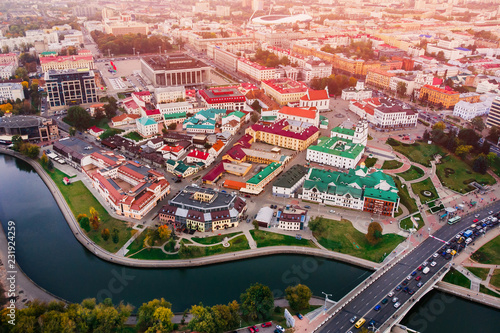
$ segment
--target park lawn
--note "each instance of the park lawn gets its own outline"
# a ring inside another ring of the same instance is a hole
[[[495,297],[500,298],[500,293],[497,293],[482,285],[480,285],[480,291],[481,293],[489,295]]]
[[[372,157],[368,157],[367,159],[366,157],[365,163],[364,161],[366,167],[372,167],[376,164],[377,160],[377,158]]]
[[[394,177],[392,177],[398,189],[398,194],[400,198],[400,203],[405,206],[408,210],[410,214],[418,211],[418,208],[415,199],[411,198],[408,191],[407,186],[403,187],[403,185],[398,177],[397,177],[392,176]]]
[[[258,247],[279,246],[283,245],[288,246],[296,246],[313,247],[317,246],[310,240],[304,238],[299,240],[292,236],[279,234],[277,233],[253,229],[255,230],[249,230]]]
[[[444,150],[440,147],[436,145],[431,145],[421,142],[417,143],[411,144],[402,143],[398,145],[392,146],[395,151],[399,152],[407,157],[412,161],[420,164],[426,166],[431,167],[430,161],[432,161],[435,154],[439,154],[444,157],[445,153]]]
[[[135,132],[131,132],[123,136],[126,138],[128,138],[137,142],[143,140],[142,136],[136,132],[134,131]]]
[[[352,223],[348,220],[336,221],[319,217],[320,221],[318,226],[313,233],[321,245],[331,250],[376,262],[380,262],[390,253],[395,249],[398,244],[405,240],[404,237],[394,234],[387,234],[383,235],[379,243],[375,245],[370,244],[366,239],[364,234],[353,227]]]
[[[403,166],[403,163],[395,160],[387,160],[383,162],[382,169],[391,170],[397,169]]]
[[[86,233],[82,228],[81,230],[99,246],[108,251],[114,253],[120,249],[130,238],[132,229],[129,223],[113,218],[85,186],[80,180],[65,186],[62,179],[68,175],[54,168],[54,171],[49,171],[45,169],[58,187],[73,213],[75,217],[82,213],[89,215],[89,211],[90,207],[94,207],[99,214],[101,222],[98,230],[92,230]],[[108,228],[112,234],[115,227],[119,232],[119,241],[115,244],[112,240],[112,236],[105,242],[100,235],[103,228]]]
[[[490,284],[498,288],[500,288],[500,269],[496,269],[493,274],[490,280]]]
[[[470,257],[477,262],[485,264],[489,264],[500,265],[500,236],[497,237],[487,243],[480,248]]]
[[[190,240],[185,238],[182,238],[180,241],[180,243],[185,244],[192,244],[194,243]]]
[[[107,118],[103,118],[99,120],[94,119],[96,118],[91,118],[89,128],[93,126],[95,126],[97,127],[105,130],[110,129],[108,122],[111,121]],[[66,123],[71,126],[74,126],[74,123],[68,120],[67,116],[62,119],[65,123]]]
[[[403,209],[402,211],[401,204],[398,208],[398,211],[395,213],[394,217],[397,217],[403,214]]]
[[[471,267],[467,266],[466,269],[470,271],[470,272],[483,280],[487,280],[486,279],[490,270],[489,268]]]
[[[418,195],[422,204],[427,202],[428,201],[434,200],[438,198],[437,191],[434,186],[431,179],[427,178],[420,182],[411,184],[412,189],[414,194]],[[429,190],[432,194],[430,197],[424,196],[421,192],[425,190]]]
[[[455,191],[462,193],[467,193],[475,188],[469,185],[470,182],[475,181],[482,184],[487,184],[491,185],[495,183],[495,179],[487,173],[483,175],[473,171],[471,167],[465,162],[459,158],[449,153],[447,156],[441,159],[442,163],[436,165],[436,173],[443,185]],[[452,172],[447,175],[447,170]]]
[[[195,237],[191,238],[193,242],[205,245],[209,245],[219,243],[223,241],[225,237],[231,238],[232,237],[238,234],[241,234],[241,232],[234,232],[236,233],[232,233],[223,235],[210,236],[212,237],[199,238]]]
[[[409,181],[417,179],[423,177],[425,173],[424,172],[421,168],[417,167],[412,165],[407,171],[400,173],[397,175],[408,181]]]
[[[229,243],[232,245],[226,248],[222,244],[218,245],[204,247],[192,246],[188,246],[192,250],[186,255],[182,255],[178,253],[172,254],[167,254],[158,248],[153,248],[145,249],[132,255],[131,258],[147,260],[164,260],[187,259],[203,257],[220,254],[233,252],[250,249],[248,242],[244,234],[230,240]]]
[[[411,221],[411,217],[406,217],[405,219],[401,220],[400,225],[401,228],[405,230],[410,230],[408,229],[414,228],[413,222]]]
[[[444,277],[442,281],[450,283],[469,289],[470,287],[470,280],[465,276],[461,273],[452,268]]]
[[[415,215],[414,214],[414,219],[417,218],[419,219],[416,221],[418,225],[417,230],[420,230],[425,224],[425,222],[424,222],[422,217],[420,213],[419,213]]]

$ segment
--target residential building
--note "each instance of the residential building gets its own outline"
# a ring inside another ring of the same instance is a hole
[[[493,100],[491,97],[486,100],[474,103],[468,102],[463,100],[458,102],[454,107],[453,115],[461,118],[468,121],[472,120],[476,117],[486,115],[489,113]]]
[[[137,132],[144,138],[148,138],[153,136],[159,133],[158,123],[154,120],[148,117],[143,117],[136,119]]]
[[[329,77],[332,73],[332,64],[328,62],[322,60],[318,58],[314,58],[307,61],[303,67],[300,70],[302,76],[302,80],[308,83],[315,78],[325,78]]]
[[[375,214],[393,216],[398,210],[400,201],[397,188],[392,178],[379,170],[370,174],[365,167],[356,167],[355,169],[351,169],[346,173],[334,171],[310,168],[303,186],[302,200],[306,200],[321,203],[327,205],[366,211]]]
[[[493,101],[491,105],[489,114],[486,123],[487,126],[495,126],[500,127],[500,97],[496,96]]]
[[[307,210],[302,209],[298,207],[291,207],[287,206],[278,210],[276,217],[278,224],[278,228],[284,230],[292,231],[296,231],[303,230],[307,219]]]
[[[106,21],[105,19],[103,26],[106,34],[112,34],[116,36],[131,34],[140,34],[144,36],[148,36],[149,29],[148,24],[134,21]]]
[[[24,89],[21,83],[12,83],[8,82],[6,83],[0,83],[0,102],[4,103],[8,100],[16,102],[15,101],[18,99],[22,100],[21,101],[25,99],[24,93]]]
[[[164,206],[159,212],[160,221],[172,225],[176,228],[184,228],[206,232],[221,230],[238,226],[241,217],[245,212],[247,208],[246,202],[241,198],[231,193],[226,193],[207,188],[201,188],[195,185],[191,185],[184,188],[169,201],[169,204]]]
[[[187,150],[187,148],[192,144],[188,141],[180,141],[173,145],[165,145],[163,146],[159,149],[157,151],[162,154],[162,155],[165,160],[169,160],[177,161],[182,159]]]
[[[180,102],[186,99],[186,92],[184,86],[171,86],[168,87],[155,88],[154,93],[155,99],[157,104],[162,104],[176,102]]]
[[[224,70],[232,72],[237,72],[238,68],[239,57],[233,53],[226,50],[223,47],[215,46],[213,48],[213,60],[216,65]],[[210,55],[210,47],[207,51]]]
[[[141,68],[142,74],[150,80],[155,87],[162,86],[202,86],[210,82],[211,72],[211,67],[200,61],[190,57],[185,54],[168,54],[166,55],[154,55],[141,57]]]
[[[275,101],[281,105],[287,105],[288,103],[299,102],[301,97],[306,94],[308,88],[304,83],[296,81],[286,78],[279,78],[281,79],[267,80],[263,80],[261,83],[261,87],[265,93],[272,97]]]
[[[319,136],[319,129],[314,126],[310,126],[300,131],[292,131],[289,129],[290,125],[286,119],[281,119],[270,125],[255,124],[249,127],[245,131],[245,133],[252,137],[254,141],[261,141],[273,145],[289,149],[300,151],[307,149]]]
[[[17,67],[18,65],[18,55],[15,53],[6,53],[4,54],[0,54],[0,63],[1,65],[5,65],[14,63],[14,66]]]
[[[156,105],[156,109],[158,109],[162,115],[176,114],[181,113],[186,113],[193,112],[193,106],[191,103],[187,102],[174,102],[172,103],[158,104]]]
[[[203,164],[203,166],[207,167],[213,163],[215,157],[207,152],[200,151],[196,149],[195,149],[193,150],[187,154],[186,158],[186,162],[190,164],[204,163]]]
[[[273,162],[267,166],[248,180],[246,182],[246,186],[240,189],[241,192],[256,194],[260,194],[264,189],[264,187],[274,179],[284,168],[284,164]]]
[[[214,88],[212,89],[199,90],[198,94],[205,104],[207,108],[218,109],[243,110],[244,106],[246,100],[244,95],[236,88]]]
[[[40,57],[40,63],[42,70],[42,72],[46,72],[50,70],[79,69],[84,68],[84,69],[91,70],[95,69],[94,63],[94,59],[92,55],[73,55],[69,56],[52,56]]]
[[[372,96],[373,91],[371,89],[365,88],[365,86],[364,81],[360,80],[358,80],[355,87],[351,87],[343,89],[342,92],[341,99],[346,100],[362,100],[371,98]]]
[[[116,116],[111,119],[113,126],[113,127],[118,126],[128,125],[136,123],[136,119],[140,118],[140,115],[134,114],[129,114],[123,113],[122,115]]]
[[[4,80],[5,80],[9,79],[15,75],[15,70],[16,72],[17,67],[13,61],[12,63],[6,64],[0,64],[0,78]]]
[[[373,86],[379,89],[390,89],[390,84],[391,78],[395,76],[396,75],[383,70],[377,69],[371,69],[367,71],[366,80],[366,84],[369,85]]]
[[[237,65],[237,71],[243,74],[248,76],[253,79],[258,81],[275,79],[279,77],[279,74],[276,73],[276,69],[274,68],[263,66],[251,61],[244,58],[239,58]]]
[[[306,94],[301,97],[299,101],[299,108],[316,108],[319,112],[328,111],[330,110],[330,99],[328,90],[328,86],[323,90],[319,90],[307,89]],[[319,125],[314,125],[317,126]]]
[[[95,75],[92,70],[70,69],[63,70],[50,70],[45,73],[45,82],[47,93],[47,100],[51,108],[55,108],[70,105],[74,105],[98,102],[97,89],[95,79]]]
[[[302,122],[309,124],[313,126],[319,127],[319,113],[315,107],[311,107],[308,109],[284,106],[278,111],[276,120],[287,119],[290,124],[290,120]]]
[[[91,164],[96,170],[86,171],[92,181],[92,185],[116,214],[136,219],[142,219],[156,206],[158,202],[167,196],[170,191],[170,184],[161,173],[131,161],[118,162],[116,156],[111,154],[105,155],[96,152],[91,154]]]
[[[166,128],[167,127],[172,123],[181,124],[185,121],[187,117],[186,112],[179,112],[177,113],[172,113],[164,114],[163,116],[163,120]]]
[[[372,98],[361,101],[351,101],[349,109],[361,117],[364,118],[375,127],[382,130],[401,128],[414,127],[417,125],[418,113],[397,100],[389,98]]]
[[[289,169],[285,172],[279,176],[273,184],[272,190],[272,194],[275,196],[288,198],[293,197],[295,192],[301,187],[305,180],[309,169],[304,166],[299,164],[295,164]]]
[[[460,100],[460,93],[452,90],[448,90],[439,88],[433,86],[425,85],[420,89],[419,100],[426,100],[431,103],[435,105],[440,105],[442,108],[449,109],[455,106]]]

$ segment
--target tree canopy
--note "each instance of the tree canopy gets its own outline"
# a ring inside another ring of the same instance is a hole
[[[382,226],[377,222],[371,222],[368,227],[368,230],[366,236],[367,241],[371,244],[376,244],[381,240],[382,236]]]
[[[108,34],[95,30],[91,32],[92,39],[97,43],[99,49],[102,53],[107,55],[108,52],[116,55],[121,54],[134,54],[134,47],[136,53],[151,53],[158,52],[160,46],[162,51],[168,51],[173,49],[172,45],[169,42],[167,37],[155,35],[147,36],[140,34],[129,34],[117,36],[112,34]]]
[[[66,119],[67,121],[73,125],[76,129],[81,131],[85,130],[90,126],[91,118],[90,114],[83,108],[79,106],[73,106],[68,109],[68,113]]]
[[[289,302],[290,306],[293,310],[299,310],[306,309],[309,305],[309,301],[312,296],[312,292],[306,285],[299,284],[295,286],[290,286],[285,289],[286,297],[287,301]]]
[[[243,317],[244,317],[250,320],[265,320],[269,318],[271,313],[274,308],[274,298],[270,288],[259,283],[256,283],[251,286],[240,296],[241,304],[241,310]]]

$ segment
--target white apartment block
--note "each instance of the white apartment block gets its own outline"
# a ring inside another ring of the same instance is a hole
[[[461,57],[463,57],[462,56],[459,50],[455,49],[450,49],[442,47],[436,45],[428,44],[427,47],[427,52],[431,54],[433,53],[436,55],[440,52],[442,51],[445,59],[450,60],[455,60]]]
[[[157,103],[159,104],[176,102],[180,100],[181,99],[185,99],[186,97],[185,88],[182,86],[172,86],[168,87],[156,88],[154,91],[155,98]]]
[[[241,73],[249,76],[254,79],[258,81],[267,80],[278,78],[275,68],[272,68],[260,65],[243,58],[239,58],[237,65],[237,71]]]
[[[142,117],[136,120],[137,131],[141,136],[145,138],[154,136],[154,135],[158,134],[159,130],[158,129],[158,123],[152,119],[148,117]]]
[[[160,112],[162,115],[166,114],[170,114],[184,112],[188,113],[193,111],[193,107],[191,103],[187,102],[177,102],[173,103],[169,103],[157,104],[156,107]]]
[[[214,62],[217,66],[230,71],[236,72],[238,68],[238,56],[217,46],[216,45],[213,49],[213,60]]]
[[[314,78],[324,78],[329,77],[332,73],[332,64],[317,59],[306,62],[305,66],[301,69],[303,82],[310,82]]]
[[[455,104],[454,108],[453,115],[461,118],[465,120],[469,121],[476,117],[488,114],[493,101],[494,99],[490,98],[485,101],[474,103],[467,102],[462,100]]]
[[[19,83],[0,83],[0,100],[3,104],[4,101],[10,100],[14,101],[19,98],[20,100],[24,100],[25,99],[23,86]]]
[[[5,79],[5,80],[11,78],[9,77],[14,76],[17,66],[15,66],[14,62],[9,64],[4,65],[0,65],[0,78]]]

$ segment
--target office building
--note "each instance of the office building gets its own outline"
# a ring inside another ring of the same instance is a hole
[[[51,108],[71,105],[75,105],[98,102],[97,90],[95,80],[95,75],[92,70],[76,69],[67,69],[65,70],[50,70],[45,73],[45,81],[47,93],[47,100]]]

